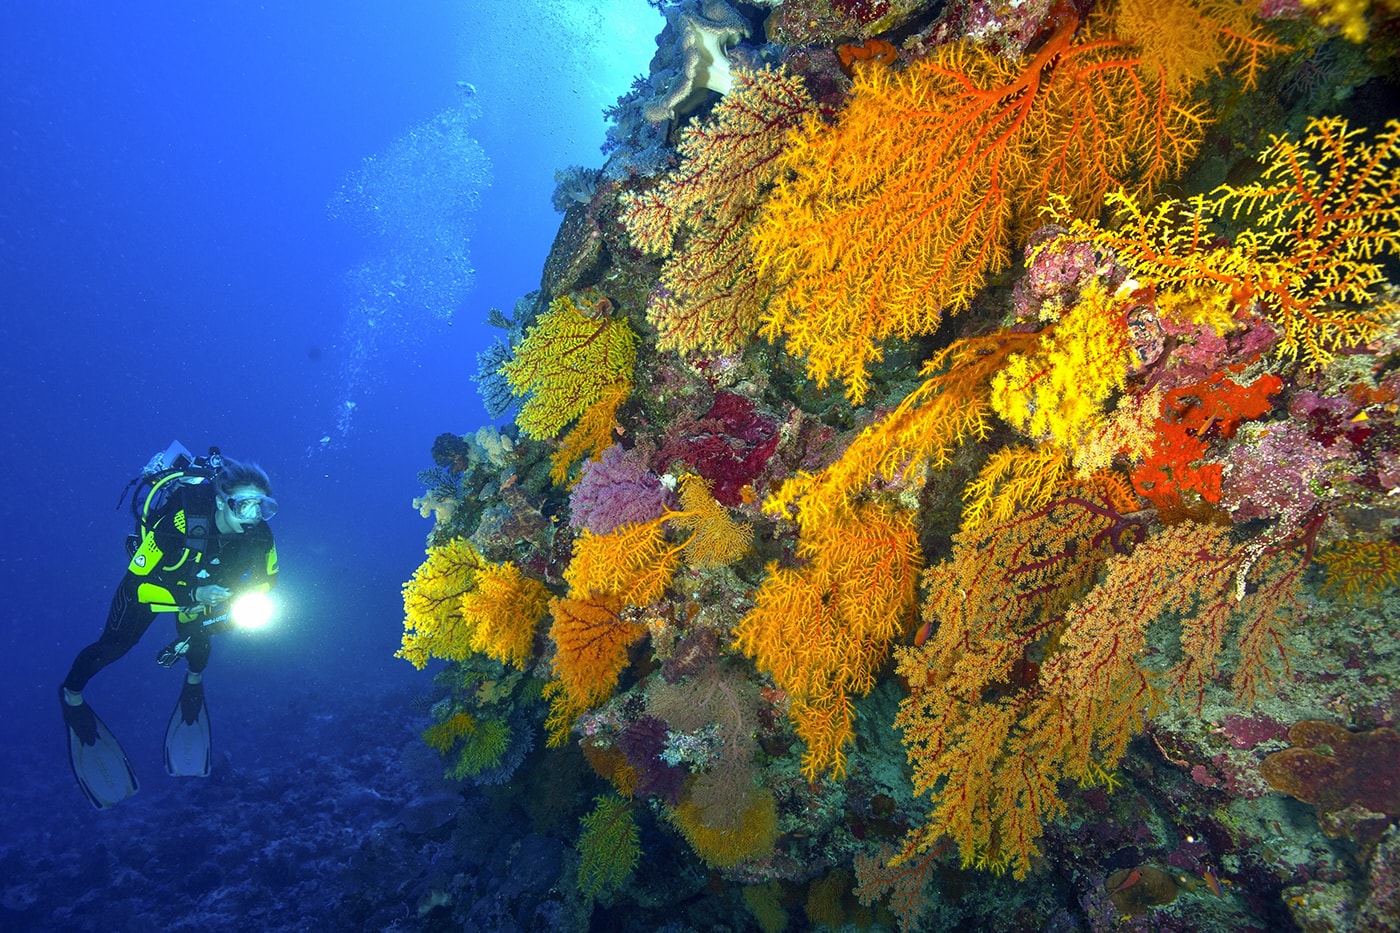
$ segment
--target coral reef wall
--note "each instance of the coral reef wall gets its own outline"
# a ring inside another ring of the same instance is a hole
[[[511,424],[438,437],[417,508],[434,519],[427,561],[405,588],[405,659],[445,659],[424,737],[452,779],[495,784],[567,839],[577,858],[564,869],[580,929],[787,928],[1167,930],[1397,929],[1400,510],[1400,13],[1394,6],[1278,0],[950,0],[788,0],[764,5],[669,1],[653,67],[612,110],[603,168],[563,171],[556,204],[565,214],[539,289],[491,321],[506,333],[479,362],[482,394]]]

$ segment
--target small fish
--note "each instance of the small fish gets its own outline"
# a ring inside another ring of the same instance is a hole
[[[1207,888],[1217,897],[1223,898],[1224,896],[1220,880],[1211,869],[1207,869],[1202,873],[1202,878]]]
[[[926,621],[916,630],[913,641],[915,647],[922,646],[932,634],[933,619]]]
[[[1112,895],[1129,888],[1141,881],[1142,877],[1142,871],[1140,867],[1131,870],[1115,885],[1111,889],[1107,889],[1107,894]]]

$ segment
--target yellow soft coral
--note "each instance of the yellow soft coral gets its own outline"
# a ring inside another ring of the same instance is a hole
[[[636,359],[637,338],[625,321],[608,318],[605,307],[589,306],[587,314],[569,294],[556,299],[515,349],[512,359],[500,368],[515,395],[525,397],[516,420],[522,431],[534,438],[553,438],[570,423],[584,414],[610,390],[622,382],[630,386]]]
[[[678,148],[680,164],[651,189],[620,196],[620,219],[634,242],[642,251],[667,256],[659,286],[648,301],[648,319],[658,330],[657,345],[660,350],[736,352],[754,335],[767,290],[751,258],[745,236],[758,211],[762,195],[778,173],[776,157],[786,135],[814,107],[802,78],[775,68],[756,72],[735,70],[733,88],[705,120],[691,123],[682,132]],[[673,253],[673,242],[681,229],[687,234]]]
[[[513,563],[493,564],[485,560],[467,540],[459,538],[428,550],[428,557],[403,587],[405,614],[402,648],[395,654],[422,669],[431,657],[460,661],[477,652],[522,668],[531,656],[535,630],[546,609],[547,594],[541,582],[525,577]]]
[[[776,188],[753,235],[758,264],[779,283],[762,332],[769,339],[786,338],[789,351],[806,356],[808,373],[820,384],[840,379],[856,403],[867,393],[869,365],[881,359],[881,343],[891,337],[908,338],[933,331],[944,312],[965,309],[988,275],[1007,265],[1012,239],[1040,222],[1036,210],[1052,192],[1066,196],[1085,214],[1097,211],[1106,193],[1126,181],[1148,191],[1186,164],[1200,142],[1203,112],[1173,96],[1162,82],[1143,83],[1136,52],[1098,27],[1079,39],[1071,16],[1031,59],[1013,63],[968,43],[947,44],[906,69],[862,68],[835,127],[811,119],[782,158],[792,175]]]
[[[705,811],[693,801],[688,799],[677,806],[671,814],[672,820],[690,843],[697,855],[713,867],[730,868],[746,860],[759,858],[771,852],[777,838],[777,816],[774,798],[768,791],[754,789],[734,804],[742,809],[732,829],[716,826],[714,820],[708,820]]]
[[[464,539],[458,538],[440,546],[429,548],[427,558],[403,588],[405,616],[402,646],[395,656],[408,660],[421,670],[431,656],[462,660],[471,652],[473,626],[464,619],[461,610],[461,597],[476,585],[476,575],[487,565],[473,546]]]
[[[906,513],[871,503],[834,514],[831,520],[805,519],[797,553],[807,563],[794,569],[771,565],[768,576],[755,595],[755,607],[742,619],[736,631],[736,646],[754,659],[758,669],[770,674],[791,699],[791,715],[798,735],[807,745],[801,769],[811,781],[827,770],[841,777],[845,769],[845,746],[853,737],[854,713],[851,696],[867,693],[874,685],[874,673],[886,659],[892,642],[908,628],[921,557],[912,518]]]
[[[1063,450],[1073,452],[1083,437],[1103,420],[1107,399],[1124,387],[1133,358],[1125,313],[1135,304],[1130,297],[1109,295],[1096,280],[1082,290],[1078,299],[1059,320],[1043,331],[1035,353],[1011,355],[991,381],[991,402],[995,411],[1011,424],[1037,440],[1048,440]]]
[[[489,565],[477,574],[475,588],[463,594],[460,609],[464,620],[472,629],[470,644],[473,650],[523,670],[532,656],[535,632],[547,609],[549,594],[541,582],[525,576],[515,564],[507,562],[499,565]]]
[[[1216,321],[1222,318],[1243,321],[1260,312],[1281,332],[1277,353],[1315,366],[1326,365],[1341,349],[1363,343],[1381,332],[1388,306],[1377,303],[1385,276],[1381,258],[1400,253],[1400,121],[1392,120],[1373,138],[1336,117],[1310,120],[1301,141],[1277,136],[1261,156],[1265,170],[1260,181],[1238,186],[1223,186],[1211,195],[1181,201],[1167,200],[1147,211],[1125,193],[1111,196],[1119,218],[1112,230],[1067,218],[1072,234],[1113,250],[1139,281],[1155,287],[1160,313]],[[1221,244],[1220,231],[1229,224],[1244,224],[1230,243]]]
[[[1384,20],[1400,15],[1400,2],[1396,0],[1377,0],[1374,4],[1369,0],[1301,0],[1302,7],[1316,12],[1318,21],[1321,25],[1338,28],[1343,37],[1354,43],[1363,43],[1369,37],[1370,19]]]

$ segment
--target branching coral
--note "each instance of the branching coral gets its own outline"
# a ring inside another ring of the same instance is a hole
[[[797,553],[806,563],[796,569],[772,565],[755,597],[756,605],[736,629],[736,647],[753,657],[759,669],[770,674],[791,699],[791,714],[797,733],[808,746],[801,767],[811,781],[827,770],[839,777],[845,773],[845,745],[853,739],[852,695],[866,694],[873,686],[875,670],[885,661],[892,641],[908,629],[918,569],[923,562],[910,515],[877,505],[862,505],[836,515],[830,520],[805,522]],[[801,636],[794,638],[793,621],[800,620]]]
[[[659,350],[735,352],[753,336],[767,292],[751,259],[745,235],[757,214],[761,196],[777,175],[777,159],[784,138],[814,106],[800,79],[776,70],[754,72],[736,72],[734,88],[706,120],[686,127],[677,150],[682,163],[651,189],[621,196],[621,218],[636,246],[651,254],[669,255],[648,306],[648,318],[657,329]],[[685,238],[672,254],[673,239],[683,229]]]
[[[586,464],[570,494],[570,524],[576,528],[585,529],[595,534],[605,535],[627,524],[647,522],[664,514],[672,497],[657,475],[648,470],[643,459],[636,450],[626,451],[619,445],[610,445],[601,457]]]
[[[1131,196],[1116,192],[1109,197],[1119,216],[1112,232],[1084,222],[1070,222],[1075,233],[1111,250],[1142,280],[1154,284],[1159,310],[1175,319],[1212,323],[1218,328],[1249,324],[1258,307],[1282,335],[1276,353],[1316,366],[1329,362],[1339,350],[1365,343],[1377,335],[1388,309],[1378,302],[1383,256],[1400,254],[1400,122],[1392,121],[1372,140],[1340,118],[1311,119],[1301,141],[1277,136],[1263,153],[1264,173],[1259,181],[1182,201],[1168,200],[1145,212]],[[1229,224],[1245,223],[1228,245],[1218,239]]]
[[[849,101],[834,128],[812,119],[782,158],[792,175],[774,191],[753,238],[760,265],[779,285],[762,332],[771,339],[785,336],[789,352],[806,356],[808,372],[820,384],[839,379],[855,403],[865,398],[869,366],[881,358],[881,342],[891,337],[910,338],[934,330],[944,311],[965,309],[987,276],[1006,265],[1013,235],[1024,235],[1037,220],[1035,210],[1052,192],[1067,196],[1078,211],[1091,214],[1119,184],[1149,191],[1184,165],[1199,143],[1203,113],[1175,98],[1164,82],[1143,83],[1133,49],[1096,27],[1077,39],[1078,20],[1070,16],[1031,59],[1013,64],[967,43],[945,46],[903,71],[877,65],[860,69]]]
[[[404,586],[405,628],[401,650],[395,654],[422,670],[430,656],[459,661],[477,652],[522,668],[531,656],[535,629],[545,611],[547,594],[542,584],[523,575],[513,563],[496,565],[486,561],[465,539],[455,539],[448,544],[428,549],[428,558]]]
[[[1184,522],[1145,539],[1141,520],[1118,514],[1108,498],[1072,490],[1046,507],[975,535],[958,533],[952,560],[927,571],[925,612],[933,634],[921,647],[899,649],[899,670],[912,691],[896,721],[904,730],[916,790],[935,799],[928,823],[911,834],[898,860],[914,858],[947,836],[957,844],[964,864],[1027,874],[1045,824],[1064,810],[1057,782],[1111,783],[1110,773],[1149,714],[1169,695],[1199,706],[1227,648],[1238,653],[1231,679],[1237,695],[1248,701],[1269,678],[1292,620],[1303,561],[1292,548],[1231,543],[1228,529]],[[1143,654],[1149,629],[1162,618],[1180,624],[1179,661],[1164,669],[1150,666]]]
[[[618,796],[597,796],[593,811],[584,818],[576,847],[579,853],[578,888],[589,899],[617,889],[631,876],[640,858],[641,852],[638,829],[630,805]]]
[[[512,359],[500,366],[515,395],[525,397],[515,421],[530,437],[551,439],[605,397],[606,393],[620,384],[630,385],[636,358],[636,337],[625,321],[609,318],[603,308],[589,305],[587,313],[570,295],[556,299],[515,349]]]
[[[476,549],[464,539],[455,539],[447,544],[428,549],[428,557],[403,588],[405,616],[402,646],[395,656],[409,660],[418,669],[425,667],[429,657],[461,658],[471,651],[473,628],[461,615],[461,597],[476,585],[476,575],[487,565]]]

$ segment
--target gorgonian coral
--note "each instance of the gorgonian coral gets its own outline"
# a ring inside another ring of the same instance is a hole
[[[574,528],[585,529],[595,534],[606,534],[625,524],[645,522],[660,517],[673,502],[672,494],[656,474],[650,471],[638,453],[615,444],[604,451],[601,458],[585,464],[570,496],[570,523]]]

